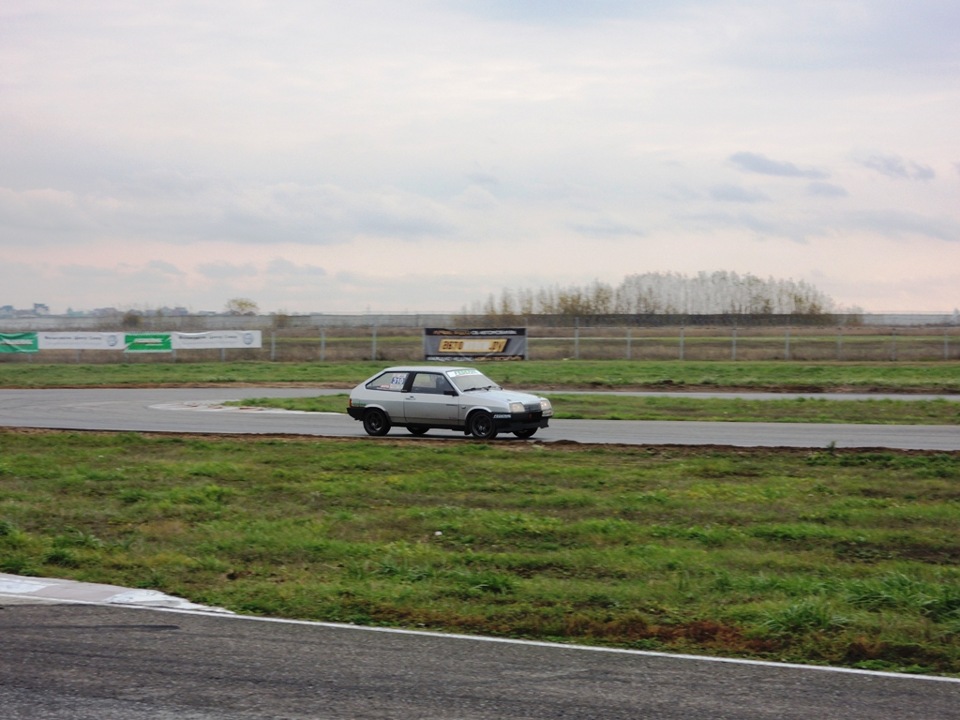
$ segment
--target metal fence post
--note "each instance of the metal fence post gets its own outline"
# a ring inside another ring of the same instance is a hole
[[[790,361],[790,329],[788,325],[785,332],[785,360]]]
[[[680,329],[679,348],[679,359],[684,361],[685,357],[685,327],[681,325]]]
[[[326,341],[325,332],[325,328],[321,327],[320,330],[320,360],[321,362],[325,360],[325,347]]]
[[[732,361],[736,361],[737,357],[737,328],[738,327],[734,326],[732,332],[731,358]]]

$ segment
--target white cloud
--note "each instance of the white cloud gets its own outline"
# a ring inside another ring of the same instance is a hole
[[[730,184],[715,185],[711,190],[711,195],[715,200],[723,202],[731,202],[750,203],[765,202],[771,200],[766,194],[760,191]]]
[[[267,274],[272,276],[287,277],[299,277],[306,278],[327,276],[327,272],[324,268],[310,264],[298,264],[280,257],[272,259],[266,270]]]
[[[930,166],[906,160],[896,155],[873,155],[861,161],[864,166],[889,177],[904,179],[927,181],[933,180],[936,176],[935,172]]]
[[[868,212],[855,213],[849,216],[850,224],[860,229],[886,237],[905,238],[917,235],[949,242],[960,242],[960,222],[950,217],[932,217],[896,210],[876,210]]]
[[[849,194],[846,189],[841,186],[831,183],[816,181],[807,185],[807,193],[812,196],[828,198],[831,197],[847,197]]]
[[[729,160],[743,171],[760,174],[781,177],[789,177],[813,179],[822,179],[828,177],[827,173],[814,168],[800,168],[792,162],[771,159],[762,154],[742,151],[732,154]]]
[[[197,269],[204,277],[212,279],[228,279],[255,277],[259,274],[257,268],[252,264],[237,264],[226,262],[220,262],[218,263],[209,263],[198,266]]]

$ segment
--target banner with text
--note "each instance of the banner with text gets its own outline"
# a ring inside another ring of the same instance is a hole
[[[170,352],[174,350],[207,349],[258,349],[262,347],[262,331],[214,331],[198,333],[167,332],[151,333],[94,332],[76,331],[72,332],[32,332],[0,334],[0,353],[33,353],[44,350],[109,350],[133,352]]]
[[[125,337],[123,333],[113,332],[81,332],[38,332],[38,345],[41,350],[120,350],[124,349]]]
[[[138,334],[126,334],[124,337],[124,350],[128,352],[138,353],[145,352],[170,352],[172,349],[171,333],[140,333]]]
[[[174,349],[238,349],[251,348],[258,349],[262,347],[262,331],[211,331],[199,333],[186,333],[178,332],[172,333],[172,344]]]
[[[527,355],[526,328],[462,329],[424,328],[424,359],[428,361],[445,361],[468,362],[494,360],[525,360]]]
[[[0,333],[0,353],[34,353],[38,351],[37,338],[37,333],[33,332],[25,333],[10,333],[8,334]]]

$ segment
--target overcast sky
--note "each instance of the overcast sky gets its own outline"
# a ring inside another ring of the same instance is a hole
[[[226,1],[6,0],[0,6],[0,305],[48,304],[54,313],[108,306],[145,309],[181,305],[193,311],[222,310],[230,298],[250,297],[263,312],[458,311],[504,290],[618,284],[631,273],[724,271],[809,282],[843,307],[875,311],[951,311],[960,305],[960,4],[955,0],[811,0],[783,3],[760,0],[232,0]]]

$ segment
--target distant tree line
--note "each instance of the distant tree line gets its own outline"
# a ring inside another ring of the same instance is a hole
[[[585,287],[578,286],[531,289],[504,289],[498,298],[491,294],[485,303],[479,304],[470,310],[471,314],[501,317],[521,317],[537,315],[576,317],[607,315],[744,315],[757,316],[768,315],[817,317],[835,314],[835,303],[830,297],[806,282],[771,278],[765,279],[749,274],[742,275],[735,272],[719,271],[710,273],[702,272],[692,277],[676,273],[646,273],[629,275],[616,287],[597,281]]]

